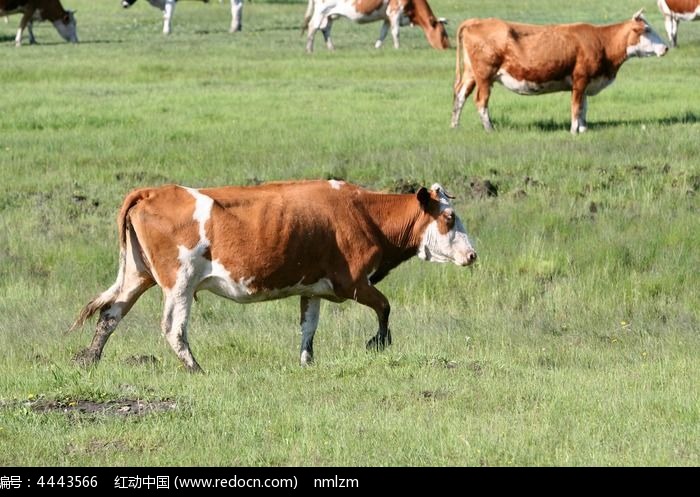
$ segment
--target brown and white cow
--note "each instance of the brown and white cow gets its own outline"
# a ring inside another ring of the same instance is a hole
[[[424,260],[468,266],[476,260],[476,254],[445,190],[437,183],[429,190],[423,187],[415,194],[391,194],[372,192],[339,180],[272,183],[257,186],[196,189],[173,185],[132,191],[124,200],[118,219],[120,247],[119,269],[116,282],[86,305],[71,329],[81,326],[90,316],[99,311],[99,317],[92,343],[75,358],[84,365],[97,362],[111,333],[141,295],[152,286],[159,285],[164,294],[163,335],[189,371],[201,370],[188,345],[187,326],[192,302],[197,291],[207,290],[240,303],[249,303],[295,296],[301,296],[301,364],[309,364],[313,357],[313,338],[318,324],[321,299],[340,302],[350,298],[376,311],[379,329],[366,347],[380,349],[392,342],[388,322],[390,307],[388,300],[375,286],[396,266],[415,255]]]
[[[475,103],[484,128],[489,132],[493,129],[488,110],[488,104],[493,82],[499,82],[510,90],[522,95],[533,95],[561,91],[572,91],[570,132],[574,134],[586,131],[587,96],[595,95],[612,83],[623,63],[630,57],[663,56],[669,49],[644,18],[640,9],[630,21],[604,26],[597,26],[589,24],[535,25],[508,22],[498,19],[472,19],[464,21],[458,29],[456,76],[454,87],[454,103],[451,124],[453,128],[458,126],[462,108],[468,95],[476,88]]]
[[[147,0],[151,5],[163,11],[163,34],[169,35],[172,30],[172,18],[177,0]],[[231,12],[231,24],[229,30],[230,33],[241,31],[242,27],[242,20],[243,0],[230,0]],[[121,4],[123,8],[128,8],[134,4],[138,0],[121,0]],[[206,3],[210,0],[201,0]]]
[[[366,23],[382,20],[379,37],[375,44],[376,49],[381,47],[390,28],[395,48],[399,48],[399,25],[413,24],[418,25],[422,28],[429,43],[433,48],[440,49],[449,48],[449,39],[444,26],[446,20],[436,18],[426,0],[309,0],[302,30],[308,29],[306,52],[312,52],[315,34],[317,30],[321,30],[328,49],[333,50],[334,46],[331,39],[330,33],[333,20],[341,16],[345,17],[357,23]]]
[[[20,23],[15,39],[15,46],[21,46],[24,28],[28,28],[30,44],[34,44],[36,41],[33,33],[32,26],[33,21],[43,21],[47,20],[53,23],[59,34],[68,42],[78,43],[75,17],[72,11],[65,10],[62,6],[60,0],[0,0],[0,16],[4,16],[21,13],[22,17]]]
[[[681,21],[692,21],[700,19],[700,0],[658,0],[657,4],[664,17],[665,23],[665,28],[672,47],[677,47],[677,37],[678,23]]]

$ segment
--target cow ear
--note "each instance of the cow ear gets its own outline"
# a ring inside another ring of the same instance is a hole
[[[431,199],[430,193],[429,192],[425,187],[421,187],[416,194],[416,196],[421,206],[424,210],[427,210],[428,205]]]
[[[636,21],[640,21],[645,20],[643,16],[645,8],[641,8],[640,10],[635,13],[632,19]]]

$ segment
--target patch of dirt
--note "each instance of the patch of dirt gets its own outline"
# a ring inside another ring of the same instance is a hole
[[[129,365],[140,365],[155,366],[160,363],[159,359],[152,355],[133,355],[125,359],[125,363]]]
[[[149,401],[137,399],[122,399],[103,402],[97,402],[83,399],[66,401],[48,400],[40,399],[29,403],[28,406],[32,411],[43,413],[52,412],[61,412],[71,414],[77,413],[82,414],[97,414],[117,416],[123,416],[142,415],[154,412],[160,412],[173,410],[177,408],[176,401],[168,400]]]
[[[487,179],[474,178],[470,181],[471,195],[477,198],[498,197],[498,186],[494,183]]]
[[[424,390],[420,392],[420,398],[427,400],[443,400],[449,398],[449,392],[442,390]]]

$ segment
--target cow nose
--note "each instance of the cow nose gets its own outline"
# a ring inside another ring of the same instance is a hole
[[[467,253],[466,258],[466,259],[462,265],[467,266],[471,264],[477,259],[477,255],[475,251],[471,251]]]

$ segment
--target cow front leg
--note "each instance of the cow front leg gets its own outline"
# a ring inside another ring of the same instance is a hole
[[[313,339],[318,326],[320,311],[320,298],[301,297],[300,304],[300,323],[302,335],[301,344],[300,362],[302,366],[310,365],[313,361]]]
[[[171,290],[164,290],[164,312],[162,322],[162,332],[171,347],[186,368],[190,372],[202,372],[202,369],[195,359],[190,349],[187,337],[187,327],[193,298],[193,294],[188,290],[183,291]]]
[[[242,29],[242,20],[243,0],[231,0],[231,16],[232,18],[229,33],[240,32]]]
[[[573,134],[582,133],[586,131],[585,117],[586,109],[586,97],[584,92],[586,84],[584,82],[574,86],[572,93],[571,112],[571,125],[570,132]]]
[[[380,29],[380,32],[377,40],[375,43],[375,48],[377,49],[381,48],[385,39],[387,34],[388,34],[389,28],[390,25],[388,20],[384,20]]]
[[[400,18],[401,16],[400,13],[395,16],[392,16],[391,21],[391,32],[395,49],[398,49],[400,46],[399,38]]]
[[[375,336],[370,339],[367,343],[367,349],[376,350],[381,350],[392,343],[391,334],[388,325],[388,321],[390,313],[390,305],[387,299],[379,290],[367,283],[363,284],[361,282],[358,286],[354,288],[348,298],[352,298],[361,304],[371,308],[375,311],[378,321],[378,330]]]
[[[32,17],[34,14],[34,9],[28,7],[21,19],[15,39],[15,46],[20,48],[22,41],[22,35],[24,30],[31,21]]]
[[[175,4],[175,0],[166,0],[163,9],[163,34],[168,35],[171,33],[172,27],[172,17],[174,12]]]
[[[320,29],[324,37],[325,42],[328,50],[335,51],[335,48],[331,38],[331,34],[332,20],[330,17],[326,17]]]
[[[677,34],[678,22],[676,18],[672,15],[664,15],[664,21],[665,27],[670,43],[672,47],[677,47]]]
[[[29,37],[29,41],[30,45],[32,45],[36,44],[36,40],[33,31],[33,21],[30,20],[27,26],[27,30]]]

